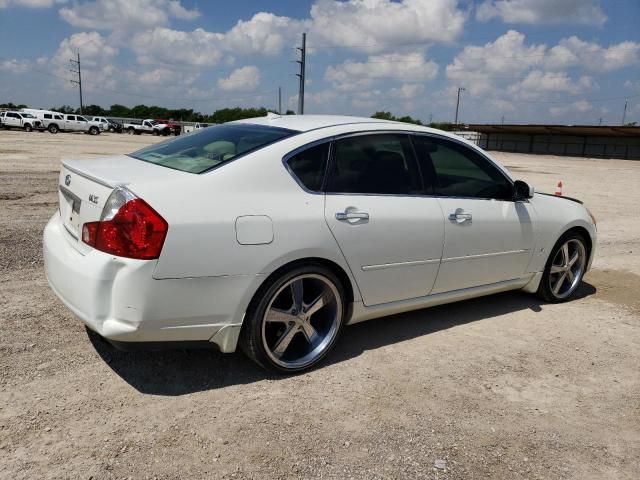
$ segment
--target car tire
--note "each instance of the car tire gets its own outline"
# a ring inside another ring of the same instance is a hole
[[[153,137],[154,136],[158,136],[159,134],[158,130],[156,129],[155,128],[152,132]]]
[[[131,127],[127,129],[127,133],[130,135],[133,135],[135,133],[135,129],[132,127]]]
[[[23,127],[26,132],[32,132],[33,129],[31,125],[27,123],[27,124],[23,125],[25,126]]]
[[[48,127],[48,131],[52,134],[57,134],[59,130],[58,126],[55,124],[50,124]]]
[[[100,132],[98,127],[92,126],[94,127],[90,127],[89,132],[90,135],[98,135]]]
[[[325,357],[335,344],[346,318],[347,307],[344,286],[332,271],[321,265],[312,263],[289,268],[275,273],[261,286],[248,307],[240,336],[240,347],[248,357],[267,370],[282,374],[291,374],[312,368]]]
[[[545,301],[551,303],[558,303],[565,302],[573,298],[583,278],[588,262],[589,251],[584,236],[579,233],[570,231],[563,235],[555,244],[548,258],[537,293]]]
[[[115,133],[115,128],[113,127],[109,127],[108,132],[111,133]]]

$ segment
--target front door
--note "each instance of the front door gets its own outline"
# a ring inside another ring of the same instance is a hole
[[[424,196],[424,189],[408,134],[366,134],[346,137],[336,140],[326,191],[325,218],[347,261],[362,295],[364,304],[368,306],[425,296],[430,293],[435,282],[442,253],[444,230],[442,211],[436,199]]]
[[[514,202],[512,183],[501,170],[486,158],[464,144],[449,140],[428,136],[415,136],[415,142],[419,157],[430,164],[435,192],[444,214],[445,240],[442,262],[433,293],[439,293],[500,282],[524,277],[534,246],[533,218],[535,213],[527,202]]]

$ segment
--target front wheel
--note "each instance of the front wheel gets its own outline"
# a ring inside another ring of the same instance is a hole
[[[546,301],[553,303],[559,303],[569,300],[574,294],[582,280],[586,269],[588,257],[585,239],[578,233],[569,232],[561,237],[553,248],[546,266],[537,294]]]
[[[100,133],[98,127],[91,127],[89,130],[90,135],[98,135]]]
[[[48,131],[52,134],[57,134],[59,130],[58,126],[55,124],[50,124],[48,128]]]
[[[331,271],[320,265],[310,264],[285,271],[271,279],[257,292],[247,311],[240,339],[240,345],[244,352],[257,363],[266,369],[280,373],[294,373],[309,369],[323,359],[333,346],[341,330],[345,316],[345,297],[343,285]]]
[[[27,132],[32,132],[33,129],[31,125],[29,124],[25,124],[24,126],[24,130]]]

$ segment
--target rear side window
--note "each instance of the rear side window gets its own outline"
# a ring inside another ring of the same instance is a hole
[[[67,120],[75,121],[75,116],[73,115],[68,115],[67,118]]]
[[[301,185],[311,191],[321,191],[328,158],[330,142],[326,142],[306,149],[290,157],[287,163],[291,172]]]
[[[44,114],[44,118],[47,119],[52,119],[52,115],[50,114]]]
[[[338,193],[373,194],[394,194],[399,195],[418,194],[422,193],[422,185],[409,137],[402,134],[372,134],[355,136],[336,140],[334,146],[335,156],[328,183],[327,192]]]
[[[508,200],[512,198],[512,188],[511,184],[502,172],[483,157],[466,146],[447,140],[425,136],[416,136],[415,140],[418,153],[421,157],[421,163],[431,162],[433,169],[435,194],[442,196],[464,197],[494,199]]]
[[[239,123],[218,125],[204,129],[200,129],[195,133],[150,146],[129,155],[134,158],[186,172],[197,173],[202,173],[241,156],[298,133],[297,131],[269,126]]]

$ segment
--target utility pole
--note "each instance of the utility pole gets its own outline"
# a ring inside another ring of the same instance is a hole
[[[502,115],[501,120],[501,125],[504,125],[505,117],[506,116]]]
[[[278,90],[278,114],[281,115],[282,113],[282,106],[281,102],[282,98],[281,92],[281,88],[279,85]]]
[[[80,108],[80,114],[84,113],[83,112],[83,104],[82,87],[81,70],[80,55],[78,52],[77,56],[77,60],[70,59],[71,64],[77,66],[77,70],[69,70],[73,73],[76,73],[78,76],[78,80],[71,80],[71,83],[79,85]]]
[[[454,125],[457,126],[458,124],[458,118],[460,101],[460,97],[461,91],[465,91],[466,89],[462,87],[458,87],[457,94],[457,101],[456,105],[455,118]]]
[[[429,125],[431,125],[433,119],[433,115],[431,112],[429,115]]]
[[[625,103],[623,113],[622,121],[622,125],[624,126],[626,118],[626,114],[628,105],[628,99],[625,99]]]
[[[304,98],[305,78],[306,56],[306,33],[302,33],[302,47],[297,48],[301,53],[301,59],[296,61],[296,62],[300,64],[300,73],[296,74],[300,80],[299,88],[298,105],[298,114],[304,114]]]
[[[599,119],[599,126],[603,125],[602,124],[602,120],[603,120],[601,116]]]

